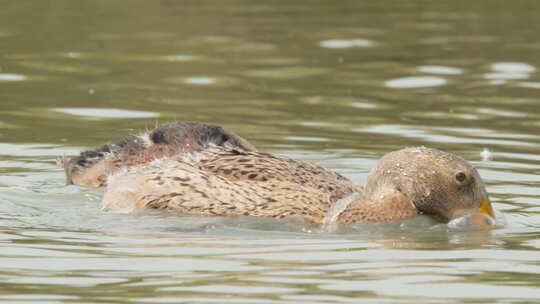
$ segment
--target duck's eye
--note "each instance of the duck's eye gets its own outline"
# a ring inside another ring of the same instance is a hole
[[[458,182],[462,183],[467,179],[467,175],[463,172],[462,173],[461,171],[456,173],[455,177]]]

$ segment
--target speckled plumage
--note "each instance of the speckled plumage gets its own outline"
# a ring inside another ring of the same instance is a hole
[[[100,187],[105,185],[107,176],[122,168],[143,164],[159,158],[176,156],[206,149],[209,145],[226,146],[251,151],[256,151],[255,147],[246,140],[232,132],[217,126],[194,123],[177,123],[162,126],[151,131],[127,137],[121,140],[105,144],[99,148],[82,152],[76,157],[70,158],[62,157],[57,160],[58,164],[63,167],[67,178],[67,183],[87,187]]]
[[[278,218],[291,217],[301,218],[316,223],[321,223],[330,205],[338,199],[354,192],[362,192],[361,188],[339,174],[322,168],[313,164],[281,156],[218,147],[214,147],[197,154],[196,161],[179,158],[166,159],[151,164],[130,168],[118,175],[112,177],[103,201],[103,209],[108,210],[129,211],[144,206],[152,208],[164,208],[177,210],[183,213],[193,213],[207,215],[240,215],[261,216]]]
[[[105,153],[91,164],[112,162],[118,165],[108,165],[107,170],[96,170],[101,178],[108,169],[111,173],[106,181],[107,189],[102,202],[102,208],[107,211],[128,212],[141,208],[158,208],[175,210],[182,213],[229,216],[252,216],[282,218],[298,218],[315,224],[325,224],[336,222],[349,224],[365,221],[385,221],[408,218],[420,214],[426,214],[445,221],[477,212],[494,217],[485,187],[477,171],[465,160],[452,154],[434,149],[422,147],[404,149],[386,154],[370,172],[365,188],[334,172],[311,163],[271,154],[257,152],[251,144],[237,135],[221,128],[197,124],[178,124],[157,129],[149,133],[149,142],[142,144],[128,137],[112,148],[116,153]],[[95,166],[80,166],[76,159],[63,163],[68,180],[74,180],[74,171],[81,176],[89,176],[91,181],[96,181]],[[79,158],[85,159],[85,153],[98,153],[100,149],[90,152],[83,152]]]

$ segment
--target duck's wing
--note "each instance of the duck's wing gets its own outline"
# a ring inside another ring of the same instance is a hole
[[[202,171],[209,175],[217,175],[232,181],[250,180],[255,181],[287,182],[300,186],[310,187],[329,194],[331,201],[334,201],[347,195],[353,192],[362,192],[361,187],[340,174],[336,172],[323,168],[315,164],[290,158],[289,157],[257,152],[246,151],[235,149],[223,149],[219,148],[202,151],[199,161],[196,163]]]
[[[255,147],[246,140],[236,134],[221,127],[196,123],[178,123],[163,126],[136,136],[130,136],[118,141],[108,143],[96,149],[82,152],[79,156],[72,158],[62,157],[58,159],[57,163],[64,168],[68,184],[75,184],[87,187],[99,187],[106,184],[106,176],[122,168],[143,164],[159,158],[186,154],[206,149],[211,145],[216,146],[231,147],[242,150],[255,151]]]

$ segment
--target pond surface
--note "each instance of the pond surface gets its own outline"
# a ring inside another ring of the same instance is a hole
[[[0,21],[0,303],[536,303],[540,303],[540,93],[540,1],[274,1],[33,1],[3,1]],[[103,213],[98,208],[103,191],[66,186],[62,170],[54,165],[56,155],[74,155],[86,148],[161,124],[176,121],[198,121],[221,125],[241,134],[262,150],[312,161],[363,183],[369,169],[382,154],[407,146],[426,145],[459,154],[478,166],[499,215],[508,222],[505,228],[489,232],[453,231],[419,219],[399,223],[365,224],[344,231],[324,232],[290,223],[256,219],[204,218],[149,211],[126,215]]]

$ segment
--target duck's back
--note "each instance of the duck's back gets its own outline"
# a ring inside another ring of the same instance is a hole
[[[148,132],[130,136],[117,141],[108,143],[96,149],[82,152],[79,156],[71,158],[63,157],[58,160],[58,164],[64,168],[68,184],[74,184],[87,187],[97,187],[104,186],[108,175],[120,169],[147,163],[162,157],[182,156],[195,151],[201,151],[212,145],[229,147],[251,151],[256,151],[255,147],[246,140],[234,133],[218,126],[186,122],[188,123],[178,123],[162,126]]]
[[[360,187],[339,174],[310,163],[296,160],[286,157],[219,147],[212,147],[189,157],[168,159],[130,168],[126,171],[116,175],[111,179],[103,201],[103,208],[108,210],[129,211],[142,207],[175,209],[181,212],[211,215],[245,215],[281,218],[286,217],[299,217],[315,223],[321,223],[331,204],[337,200],[352,193],[361,191]]]
[[[211,149],[202,153],[202,157],[197,163],[198,167],[207,174],[221,176],[231,181],[249,181],[260,182],[263,186],[265,182],[280,188],[278,183],[291,183],[319,190],[329,195],[331,202],[352,192],[355,185],[350,180],[339,174],[309,162],[305,162],[287,157],[265,153],[244,151],[233,149],[219,149],[217,154]]]

